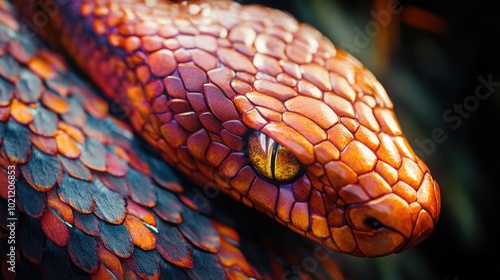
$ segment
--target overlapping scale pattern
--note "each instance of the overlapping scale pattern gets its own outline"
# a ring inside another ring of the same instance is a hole
[[[93,89],[72,73],[60,56],[43,48],[37,40],[24,33],[6,1],[0,1],[0,183],[1,187],[0,196],[0,232],[5,233],[12,231],[7,225],[8,217],[15,218],[16,250],[16,279],[74,279],[82,277],[96,279],[208,279],[226,279],[271,278],[270,270],[260,270],[250,263],[242,251],[238,232],[212,217],[212,205],[207,201],[198,205],[192,186],[181,181],[172,168],[146,150],[143,143],[135,137],[127,125],[109,114],[107,104],[95,94]],[[14,274],[6,268],[7,242],[1,242],[2,277],[13,280]],[[8,170],[15,170],[15,197],[10,197]],[[15,199],[15,217],[8,213],[9,197]],[[269,256],[262,251],[261,261]]]
[[[381,84],[359,61],[335,46],[315,29],[280,11],[259,6],[244,6],[228,1],[191,1],[178,4],[157,2],[153,8],[142,1],[103,1],[81,0],[66,4],[54,28],[61,32],[62,43],[77,62],[110,98],[127,107],[133,127],[162,154],[163,158],[200,185],[214,183],[232,197],[267,214],[297,232],[341,252],[359,256],[379,256],[402,250],[416,244],[430,233],[439,215],[439,188],[424,163],[415,155],[403,134],[393,110],[393,104]],[[261,178],[251,169],[245,155],[245,134],[252,130],[263,133],[290,151],[308,171],[294,183],[282,185]],[[377,216],[378,221],[385,218],[384,229],[370,229],[364,220],[354,215],[361,208],[366,210],[363,217]],[[18,106],[19,123],[31,120],[24,107]],[[26,160],[26,151],[21,148],[12,154],[21,161]],[[389,208],[397,204],[401,213],[382,210],[382,204]],[[38,93],[25,89],[24,98],[34,98]],[[151,197],[135,198],[144,203],[154,203]],[[95,168],[102,168],[102,161],[93,163]],[[393,231],[394,235],[383,233],[385,228]]]

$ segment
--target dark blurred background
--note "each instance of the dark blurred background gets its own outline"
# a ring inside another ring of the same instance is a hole
[[[365,279],[477,279],[482,275],[494,275],[494,266],[498,260],[496,238],[500,238],[499,231],[495,230],[500,199],[495,193],[499,185],[496,176],[500,174],[500,143],[498,117],[500,109],[500,48],[497,39],[500,35],[500,1],[460,1],[336,0],[304,0],[255,1],[247,0],[240,3],[259,3],[287,11],[303,22],[311,24],[332,40],[335,44],[350,52],[377,76],[386,89],[395,106],[395,110],[409,142],[424,160],[441,186],[442,208],[439,222],[432,235],[416,247],[404,253],[377,259],[360,259],[343,256],[336,256],[347,273]]]

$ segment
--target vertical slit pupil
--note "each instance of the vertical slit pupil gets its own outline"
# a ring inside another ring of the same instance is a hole
[[[277,152],[279,147],[277,146],[279,145],[278,143],[273,141],[272,146],[271,164],[271,169],[272,179],[275,180],[276,178],[275,174],[276,168],[276,162]]]

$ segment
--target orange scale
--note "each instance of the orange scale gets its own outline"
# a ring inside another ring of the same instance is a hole
[[[321,127],[325,129],[332,127],[338,120],[338,117],[334,111],[327,105],[323,102],[313,98],[302,96],[297,96],[292,98],[285,102],[285,106],[289,111],[295,112],[304,116],[308,118],[317,124]],[[312,111],[311,108],[316,108]]]
[[[182,146],[177,148],[177,155],[180,160],[184,166],[188,168],[193,171],[197,170],[197,167],[195,161],[192,156],[188,150],[185,146]]]
[[[50,64],[43,60],[37,57],[32,57],[28,62],[28,66],[30,70],[43,79],[51,79],[56,77],[57,76],[57,72],[52,68]]]
[[[311,144],[316,145],[322,141],[327,139],[327,133],[320,127],[316,123],[305,117],[299,114],[291,112],[285,112],[283,115],[283,120],[294,129],[304,136]]]
[[[279,191],[279,195],[276,210],[277,218],[286,223],[289,223],[291,220],[291,214],[292,208],[296,200],[293,193],[292,189],[288,186],[284,186],[286,187],[280,187]]]
[[[119,258],[114,254],[109,251],[100,243],[98,255],[101,263],[99,270],[96,274],[92,275],[92,280],[103,279],[124,279],[124,273],[122,265]],[[102,268],[106,271],[101,272]],[[103,276],[103,278],[100,277]]]
[[[212,220],[212,222],[215,228],[223,238],[223,240],[231,240],[238,243],[240,242],[240,236],[239,236],[237,231],[232,227],[222,224],[214,220]]]
[[[181,46],[178,40],[174,39],[167,39],[163,41],[163,46],[164,46],[168,49],[174,51],[180,48]]]
[[[411,160],[407,158],[403,158],[402,160],[402,164],[398,171],[398,178],[411,186],[416,190],[418,190],[422,181],[424,174],[422,170],[418,164]]]
[[[34,117],[33,113],[30,111],[29,106],[14,98],[10,106],[10,113],[12,116],[18,123],[26,125],[31,123],[33,121]]]
[[[358,140],[370,148],[371,150],[376,151],[380,144],[380,141],[375,133],[370,130],[364,126],[361,125],[354,135],[357,140]]]
[[[108,35],[108,41],[111,46],[116,47],[122,47],[124,43],[124,39],[122,36],[115,33],[113,33]]]
[[[56,134],[55,138],[57,145],[58,151],[63,155],[69,158],[77,158],[81,155],[81,151],[74,142],[69,136],[69,135],[61,131],[57,131]]]
[[[349,82],[345,78],[334,73],[330,73],[330,77],[331,83],[333,87],[333,91],[339,96],[345,99],[350,102],[354,102],[356,98],[356,93]]]
[[[268,122],[267,120],[263,118],[261,114],[256,110],[258,109],[251,109],[243,114],[242,121],[244,124],[251,128],[255,130],[259,130],[263,128]],[[238,103],[235,105],[238,106]]]
[[[132,215],[128,215],[125,220],[124,223],[127,229],[130,234],[131,239],[134,245],[144,250],[153,250],[156,246],[156,239],[153,233],[139,220]]]
[[[347,61],[346,56],[344,51],[338,50],[338,55],[334,57],[332,57],[326,61],[325,66],[327,70],[338,73],[340,75],[346,79],[349,83],[350,84],[354,84],[355,82],[356,73],[355,69],[356,65],[353,65],[352,61]]]
[[[293,152],[298,159],[305,165],[311,164],[315,162],[313,146],[304,136],[292,128],[282,123],[268,123],[262,130],[263,133],[274,139],[283,146]],[[296,139],[292,142],[288,141],[288,139]]]
[[[351,184],[342,188],[338,193],[341,198],[345,203],[349,204],[353,204],[362,203],[370,200],[370,196],[366,193],[365,189],[360,185],[356,184]]]
[[[58,124],[58,128],[62,131],[69,135],[73,139],[77,141],[79,143],[83,145],[85,140],[85,136],[81,130],[77,128],[62,121],[59,121]]]
[[[369,172],[369,173],[359,176],[359,182],[364,188],[370,197],[377,198],[385,194],[392,192],[391,186],[388,184],[382,176],[375,172]]]
[[[92,22],[92,26],[93,30],[96,35],[103,35],[107,32],[107,28],[104,22],[100,19],[95,18]]]
[[[239,71],[246,72],[253,74],[257,73],[257,70],[250,59],[246,56],[230,48],[218,48],[217,54],[221,61],[231,69],[235,71]]]
[[[105,22],[108,27],[115,27],[122,22],[123,18],[124,15],[122,11],[116,9],[112,9],[107,15]]]
[[[297,96],[297,92],[293,88],[280,84],[265,80],[257,80],[254,82],[254,86],[256,90],[263,93],[276,98],[282,101],[285,101],[295,96]]]
[[[189,52],[185,49],[182,48],[177,50],[174,53],[175,60],[179,63],[186,63],[191,61],[191,56],[190,52]]]
[[[272,110],[281,113],[285,113],[286,109],[282,102],[278,99],[263,93],[255,91],[252,91],[245,94],[245,95],[252,103],[256,105],[265,107]]]
[[[316,86],[323,91],[332,91],[332,85],[329,78],[329,74],[327,70],[323,67],[319,65],[314,63],[300,65],[303,77],[303,78],[314,84]]]
[[[341,160],[345,163],[351,168],[358,174],[362,174],[373,170],[377,161],[377,157],[374,152],[365,145],[357,140],[352,140],[341,153]]]
[[[223,26],[217,25],[197,25],[197,27],[198,31],[202,34],[206,34],[214,36],[214,37],[225,38],[227,37],[227,30],[222,27]]]
[[[374,132],[378,132],[380,131],[380,127],[374,115],[372,108],[371,108],[366,104],[360,101],[359,101],[354,104],[355,113],[356,112],[360,123]]]
[[[311,192],[311,197],[309,203],[311,212],[313,212],[320,215],[321,216],[326,216],[326,211],[325,206],[324,199],[320,191],[314,188]]]
[[[250,275],[255,275],[252,266],[248,262],[248,261],[239,248],[235,246],[226,240],[222,239],[220,248],[217,256],[219,260],[224,267],[238,268],[239,271],[243,272],[246,277]],[[241,279],[247,279],[245,278],[238,278]]]
[[[282,120],[282,114],[279,113],[270,109],[269,109],[262,107],[256,106],[258,107],[256,107],[259,112],[265,119],[276,122],[281,122]]]
[[[316,237],[323,238],[330,236],[330,231],[329,233],[327,221],[325,217],[314,214],[313,214],[311,218],[311,226],[312,232]]]
[[[216,52],[218,47],[217,45],[217,41],[215,37],[208,35],[197,35],[193,38],[197,48],[200,49],[204,50],[210,53],[214,53]]]
[[[228,39],[233,42],[240,42],[246,45],[253,45],[255,39],[257,34],[255,30],[248,26],[242,25],[232,28],[228,35]]]
[[[56,191],[52,190],[47,193],[47,205],[49,210],[50,208],[50,211],[56,211],[56,212],[62,219],[70,224],[74,224],[74,219],[73,212],[70,206],[61,201]]]
[[[403,157],[406,157],[414,161],[416,161],[418,157],[416,155],[408,141],[405,137],[401,136],[397,136],[395,137],[394,138],[394,143],[399,151]]]
[[[357,119],[348,117],[341,117],[340,120],[341,122],[350,132],[355,133],[358,129],[360,125]]]
[[[358,175],[348,166],[344,163],[340,161],[332,161],[325,165],[326,174],[329,181],[324,183],[329,183],[336,190],[338,190],[347,184],[354,183],[358,181]]]
[[[157,99],[159,97],[164,96],[162,95],[165,91],[165,89],[161,80],[158,80],[154,79],[145,85],[145,91],[146,98],[150,101]]]
[[[129,214],[134,216],[144,222],[152,226],[156,226],[156,222],[155,218],[150,209],[146,209],[145,207],[138,204],[129,199],[126,199],[126,208]]]
[[[188,197],[183,195],[180,195],[178,196],[181,201],[191,209],[195,211],[200,212],[203,210],[201,209],[195,204],[193,200]]]
[[[354,139],[354,135],[343,125],[341,124],[337,124],[330,128],[327,132],[329,140],[333,143],[338,150],[341,151]]]
[[[263,72],[257,72],[254,77],[255,77],[255,80],[263,80],[278,84],[278,83],[275,77],[270,75]],[[237,76],[239,76],[238,74]],[[285,86],[284,84],[283,86]]]
[[[235,91],[240,94],[245,94],[251,91],[252,91],[252,86],[246,82],[245,82],[241,80],[235,79],[231,81],[231,88]]]
[[[151,78],[151,73],[146,65],[142,65],[136,68],[136,75],[139,81],[141,81],[143,85],[146,85],[149,81]]]
[[[365,96],[362,96],[360,100],[370,107],[374,109],[377,104],[377,103],[374,97],[367,95],[363,95]]]
[[[302,95],[318,99],[322,99],[323,93],[317,86],[310,82],[306,80],[300,80],[298,83],[298,90],[300,93]]]
[[[331,228],[331,235],[333,239],[337,245],[340,251],[346,253],[350,253],[356,250],[357,246],[356,241],[352,233],[351,229],[347,226],[341,226],[343,227],[339,227]]]
[[[295,203],[291,211],[291,219],[292,223],[296,228],[299,232],[302,231],[307,231],[309,228],[309,221],[310,223],[309,214],[308,203],[306,202],[298,202],[296,203]],[[290,228],[293,230],[292,226]]]
[[[161,77],[172,74],[175,70],[177,66],[177,63],[173,53],[169,50],[163,49],[158,51],[157,51],[148,56],[147,61],[152,73],[156,76]]]
[[[115,146],[114,152],[117,157],[128,163],[130,160],[130,158],[127,151],[123,148],[118,146],[116,148]]]
[[[140,48],[141,44],[141,39],[135,36],[129,36],[123,40],[123,46],[126,52],[131,53],[135,51]]]
[[[191,57],[194,63],[205,71],[207,72],[213,69],[215,69],[219,67],[219,60],[214,56],[204,51],[199,49],[196,49],[191,52]]]
[[[161,139],[160,138],[157,142],[157,146],[158,148],[161,152],[162,157],[170,164],[176,164],[179,162],[179,158],[178,158],[174,148],[173,148],[168,144],[167,144],[165,140]]]
[[[395,184],[398,180],[398,172],[395,168],[381,160],[379,160],[376,165],[375,170],[379,175],[383,177],[385,181],[391,185]]]
[[[404,199],[406,202],[411,203],[416,201],[417,197],[417,193],[414,188],[402,181],[398,181],[392,188],[395,194]]]
[[[101,5],[100,5],[96,7],[94,11],[95,16],[100,17],[105,16],[109,14],[109,10],[108,7]]]
[[[90,15],[95,12],[94,11],[95,7],[93,3],[86,2],[81,4],[79,10],[80,15],[86,17]]]
[[[324,141],[314,146],[314,150],[316,158],[320,164],[326,164],[327,162],[339,159],[340,155],[340,151],[336,148],[334,144],[328,141]]]
[[[327,92],[324,96],[324,100],[335,112],[338,116],[343,117],[355,118],[355,114],[354,109],[351,103],[346,99],[342,97],[331,92]]]
[[[83,103],[84,109],[88,112],[93,116],[98,119],[102,119],[108,115],[108,104],[103,100],[92,95],[88,94],[85,94],[85,99]]]
[[[50,91],[46,90],[47,91],[44,91],[41,97],[41,101],[43,105],[54,112],[58,114],[64,114],[68,112],[69,112],[70,108],[69,104],[61,97]]]

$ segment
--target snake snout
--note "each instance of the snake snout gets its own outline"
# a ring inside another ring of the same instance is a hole
[[[426,176],[418,192],[419,194],[415,202],[409,203],[395,193],[390,193],[373,200],[363,203],[350,205],[347,209],[346,213],[346,217],[353,230],[353,234],[359,249],[364,256],[371,257],[375,257],[382,256],[394,253],[400,253],[424,240],[433,230],[439,215],[439,209],[440,197],[438,185],[430,176]]]
[[[348,207],[347,212],[347,218],[353,230],[353,234],[359,249],[365,256],[370,257],[382,256],[396,252],[405,245],[411,237],[413,227],[411,211],[408,203],[398,196],[391,193],[374,200],[361,204],[355,204]]]
[[[411,237],[408,241],[407,244],[395,253],[400,253],[416,245],[429,236],[433,230],[436,223],[438,221],[440,209],[440,193],[438,183],[428,176],[424,181],[424,182],[419,190],[421,193],[420,202],[411,204],[410,205],[412,211],[413,225],[413,229]]]

